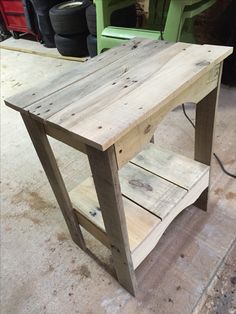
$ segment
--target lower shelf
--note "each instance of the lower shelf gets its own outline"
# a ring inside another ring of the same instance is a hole
[[[138,266],[153,249],[164,232],[173,219],[184,209],[193,203],[208,186],[209,176],[209,167],[193,160],[158,148],[151,143],[144,150],[119,171],[119,175],[122,193],[130,247],[134,268]],[[73,206],[76,211],[80,224],[88,231],[104,244],[109,247],[109,240],[107,236],[92,177],[90,177],[83,182],[69,193]]]

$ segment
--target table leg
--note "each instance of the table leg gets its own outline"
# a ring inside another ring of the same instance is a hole
[[[74,241],[81,249],[85,250],[86,248],[82,233],[80,229],[79,223],[73,209],[62,177],[58,167],[52,150],[43,126],[39,121],[33,120],[30,116],[26,114],[22,114],[22,117],[32,141],[42,165],[49,181],[58,203],[60,207],[70,232],[71,236]]]
[[[111,251],[118,280],[132,295],[135,295],[136,281],[130,250],[127,229],[119,180],[117,163],[116,159],[115,150],[113,146],[104,152],[100,151],[88,146],[87,148],[87,152],[93,177],[96,190],[103,218],[106,231],[110,241]]]
[[[196,105],[196,111],[195,134],[195,152],[194,159],[200,162],[210,166],[212,158],[214,141],[214,133],[215,117],[218,101],[220,85],[219,83],[218,86],[209,94]],[[201,195],[196,202],[195,205],[200,208],[206,211],[207,209],[209,188],[207,188]],[[210,187],[210,181],[209,184]]]

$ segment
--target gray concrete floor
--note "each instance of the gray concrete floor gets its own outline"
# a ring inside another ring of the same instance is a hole
[[[203,302],[207,291],[212,284],[217,273],[230,249],[235,244],[236,230],[236,182],[223,174],[215,161],[213,168],[213,183],[211,189],[210,210],[206,213],[192,206],[178,216],[168,229],[154,250],[137,271],[140,290],[136,299],[131,296],[115,281],[110,252],[85,231],[85,238],[89,248],[97,256],[96,260],[78,248],[71,240],[64,221],[21,119],[18,113],[5,106],[2,101],[1,106],[1,284],[1,304],[3,314],[45,313],[49,314],[60,313],[102,314],[131,313],[161,313],[187,314],[200,311],[200,306]],[[80,70],[80,63],[9,51],[1,49],[1,95],[2,99],[42,83],[46,77],[54,77],[65,71],[76,67]],[[215,149],[229,171],[236,172],[236,89],[222,87],[216,132],[216,142]],[[177,108],[165,119],[156,132],[156,139],[159,145],[189,156],[193,155],[194,132],[182,113],[181,108]],[[66,146],[53,140],[51,142],[68,189],[72,188],[86,177],[89,172],[87,157]],[[187,106],[190,116],[194,117],[194,106]]]

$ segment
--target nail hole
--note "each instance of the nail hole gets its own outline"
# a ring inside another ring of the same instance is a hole
[[[36,114],[39,116],[40,114],[41,113]]]
[[[76,113],[72,113],[71,116],[74,116],[75,114]]]
[[[208,52],[211,52],[211,50],[208,50]]]
[[[131,81],[134,83],[135,83],[139,82],[136,80]]]
[[[41,108],[41,105],[40,105],[36,107],[36,109]]]
[[[121,154],[123,150],[121,148],[119,151],[120,155]]]
[[[129,85],[125,85],[124,88],[127,88],[128,86]]]
[[[117,82],[113,82],[112,85],[115,85],[116,83]]]
[[[139,107],[139,110],[143,109],[143,107]]]
[[[186,49],[187,48],[183,48],[184,52]]]
[[[102,126],[98,126],[98,129],[102,129]]]
[[[129,77],[125,78],[128,80],[131,78]]]
[[[53,103],[50,103],[49,106],[53,105]]]
[[[32,96],[35,96],[35,93],[33,93]]]
[[[47,109],[45,112],[45,113],[50,111],[50,109]]]

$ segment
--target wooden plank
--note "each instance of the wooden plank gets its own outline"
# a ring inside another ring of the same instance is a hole
[[[60,124],[57,120],[56,124],[61,126],[78,135],[91,145],[95,146],[99,149],[104,150],[109,147],[135,126],[154,114],[200,78],[209,71],[225,57],[231,53],[232,49],[223,47],[214,47],[209,51],[209,46],[205,45],[201,46],[193,45],[178,52],[177,51],[173,57],[174,47],[180,47],[175,45],[163,52],[163,58],[169,52],[172,56],[171,60],[167,59],[159,70],[136,88],[116,101],[111,100],[116,96],[111,92],[107,97],[97,104],[93,96],[90,103],[94,105],[88,109],[87,115],[83,115],[82,120],[80,115],[75,116]],[[136,66],[136,74],[141,71],[140,66]],[[157,54],[157,63],[160,61]],[[143,106],[142,110],[138,109]]]
[[[188,192],[184,189],[170,182],[135,165],[130,163],[123,167],[119,172],[122,194],[131,200],[162,219],[164,219],[170,212],[184,195]]]
[[[88,146],[87,148],[88,156],[94,180],[96,190],[105,226],[111,245],[110,247],[118,280],[132,295],[135,295],[136,287],[136,280],[129,246],[127,228],[119,182],[117,166],[114,147],[109,148],[106,152],[102,152]]]
[[[102,228],[96,224],[95,224],[84,215],[85,214],[80,212],[82,211],[77,210],[75,212],[78,218],[78,220],[81,226],[85,229],[98,240],[108,248],[110,248],[110,242],[108,237],[105,231],[105,226],[102,230]]]
[[[4,43],[0,45],[0,48],[3,49],[20,52],[32,54],[42,56],[47,57],[64,60],[82,62],[84,62],[89,59],[86,57],[82,58],[76,57],[69,57],[63,56],[58,53],[57,55],[54,51],[54,53],[51,53],[50,49],[49,49],[46,51],[33,50],[29,48],[26,49],[25,47],[15,47],[7,45]]]
[[[188,192],[185,197],[180,200],[180,201],[170,213],[165,218],[160,224],[156,226],[146,239],[132,252],[132,257],[134,268],[136,269],[150,252],[153,250],[156,245],[166,229],[179,213],[189,206],[195,202],[198,197],[205,189],[208,185],[209,179],[209,172],[205,172],[200,179]]]
[[[115,145],[117,160],[118,165],[119,169],[130,160],[139,152],[143,149],[145,145],[149,142],[157,126],[165,117],[167,113],[182,103],[191,102],[197,103],[203,98],[207,95],[216,87],[218,83],[219,69],[219,65],[216,65],[212,70],[208,72],[195,82],[189,88],[185,90],[178,96],[173,99],[149,118],[143,122],[139,124],[117,141]]]
[[[52,128],[52,127],[48,125],[44,125],[46,134],[68,145],[80,151],[81,152],[86,154],[86,145],[82,143],[72,134],[60,129]]]
[[[23,111],[24,108],[37,102],[71,85],[94,73],[120,59],[126,59],[131,52],[131,56],[134,51],[133,46],[135,45],[138,49],[151,40],[141,40],[137,38],[127,42],[121,46],[115,47],[111,50],[109,50],[82,64],[77,68],[76,65],[74,70],[63,73],[60,77],[56,76],[46,81],[44,85],[36,86],[26,91],[20,93],[8,98],[6,101],[6,104],[16,110]]]
[[[80,229],[78,221],[71,204],[65,185],[58,167],[52,150],[44,129],[42,125],[36,121],[31,119],[28,115],[22,114],[23,120],[28,131],[39,158],[46,174],[61,210],[70,232],[71,236],[74,241],[81,249],[85,250],[86,248],[84,241],[83,236]]]
[[[114,101],[119,98],[130,92],[130,89],[135,89],[142,78],[145,79],[157,70],[153,65],[153,61],[156,60],[157,53],[168,50],[174,43],[167,43],[159,41],[148,41],[145,45],[133,50],[125,60],[122,58],[103,68],[93,74],[93,76],[87,76],[81,81],[75,83],[50,96],[45,99],[25,108],[40,119],[48,119],[53,122],[61,124],[65,121],[82,121],[84,116],[88,115],[90,110],[92,114],[95,111],[94,102],[101,102],[112,96]],[[138,75],[138,80],[136,70],[137,63],[143,64],[143,70]],[[187,44],[181,44],[181,48],[187,46]],[[149,54],[149,60],[145,59],[147,54]],[[127,85],[127,89],[123,87]]]
[[[165,179],[187,190],[189,190],[202,175],[209,170],[209,167],[201,163],[191,159],[183,156],[155,146],[152,144],[148,144],[145,149],[138,154],[135,158],[130,162],[149,171],[156,174],[160,177]]]
[[[211,165],[214,143],[214,138],[215,120],[218,103],[220,88],[221,75],[222,69],[223,64],[222,63],[220,74],[218,80],[218,86],[210,93],[203,99],[197,104],[196,108],[195,131],[195,142],[194,159],[198,161],[207,165]],[[197,201],[195,205],[200,208],[206,211],[208,204],[208,196],[209,192],[207,188],[202,194]]]
[[[124,209],[127,226],[130,249],[132,251],[139,245],[160,221],[160,219],[151,214],[139,206],[127,199],[123,196]],[[100,209],[92,177],[89,177],[77,187],[70,192],[69,195],[71,199],[74,210],[75,209],[84,217],[99,229],[105,232],[105,228],[102,216],[102,213]],[[87,224],[81,224],[86,228]],[[108,239],[105,244],[109,243]],[[98,234],[94,234],[96,238]]]
[[[102,111],[110,107],[111,104],[127,97],[133,91],[140,88],[141,85],[146,81],[150,79],[170,60],[179,52],[187,48],[190,44],[181,43],[161,45],[161,48],[155,41],[150,44],[154,49],[154,53],[150,55],[148,59],[146,57],[147,52],[143,55],[143,49],[136,50],[136,56],[132,58],[128,58],[125,66],[120,62],[117,64],[119,72],[112,73],[112,80],[102,80],[102,84],[100,88],[98,88],[91,94],[89,96],[79,100],[77,98],[75,102],[65,108],[65,111],[58,112],[58,114],[52,116],[47,120],[68,129],[69,129],[85,119],[89,116],[91,117],[95,116],[98,111]],[[71,108],[74,115],[68,115],[66,119],[61,116],[67,112],[71,112]],[[126,109],[126,101],[123,99],[122,108]],[[114,67],[105,69],[106,72],[110,70],[114,71]],[[101,81],[101,76],[99,76],[99,80]],[[92,79],[96,79],[94,75]],[[88,81],[85,85],[89,85]],[[113,124],[116,125],[117,122]]]

